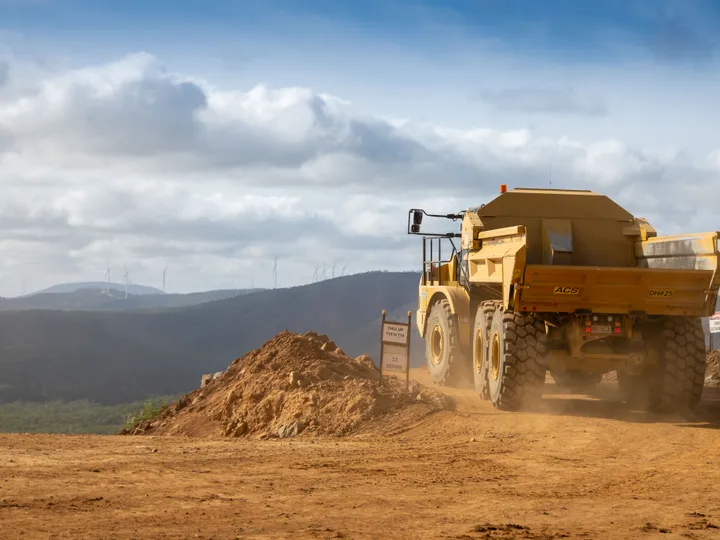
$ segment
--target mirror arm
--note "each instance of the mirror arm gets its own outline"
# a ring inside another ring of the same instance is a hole
[[[455,221],[464,217],[465,211],[460,212],[456,214],[431,214],[422,209],[411,209],[408,214],[408,234],[420,234],[420,228],[423,216],[448,219]],[[438,234],[434,233],[427,236],[459,237],[461,235],[454,233]]]

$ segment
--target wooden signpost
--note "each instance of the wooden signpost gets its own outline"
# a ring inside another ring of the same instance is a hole
[[[410,347],[411,335],[411,324],[412,312],[408,310],[408,323],[386,321],[386,310],[382,310],[380,362],[380,382],[382,385],[383,375],[384,372],[390,372],[405,373],[406,383],[406,390],[409,386]]]

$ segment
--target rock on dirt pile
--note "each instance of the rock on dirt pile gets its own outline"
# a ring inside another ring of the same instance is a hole
[[[706,376],[705,385],[712,387],[720,387],[720,350],[712,350],[707,355]]]
[[[379,372],[369,356],[350,358],[325,336],[310,332],[302,335],[285,331],[257,349],[234,361],[222,375],[163,409],[157,417],[122,433],[131,434],[244,437],[249,436],[272,437],[291,437],[300,435],[339,436],[351,434],[367,423],[388,413],[412,406],[424,406],[430,411],[453,407],[444,395],[413,385],[408,392],[403,381],[389,377],[379,386]]]

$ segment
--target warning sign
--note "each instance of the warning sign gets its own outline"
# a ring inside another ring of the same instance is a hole
[[[409,326],[405,324],[399,323],[385,322],[383,326],[383,341],[386,343],[395,343],[403,345],[407,344],[408,340],[408,336]]]
[[[720,313],[716,313],[711,317],[709,319],[709,329],[710,333],[715,334],[720,333]]]
[[[383,372],[405,373],[406,382],[406,386],[409,386],[410,348],[410,340],[411,312],[408,312],[408,322],[406,323],[388,321],[385,319],[386,315],[386,311],[382,311],[381,343],[380,376],[381,382]]]
[[[382,367],[383,371],[405,373],[408,369],[409,358],[408,357],[408,349],[403,345],[394,345],[388,344],[383,347]]]

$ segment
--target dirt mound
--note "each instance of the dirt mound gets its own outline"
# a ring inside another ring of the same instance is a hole
[[[706,377],[705,382],[705,386],[714,387],[720,387],[720,350],[712,350],[707,355]]]
[[[244,437],[249,436],[271,437],[318,436],[341,436],[353,433],[370,421],[387,414],[412,407],[424,409],[425,413],[454,407],[451,400],[444,395],[413,384],[408,392],[403,381],[388,377],[379,385],[379,372],[369,356],[350,358],[327,337],[312,332],[302,335],[285,331],[259,348],[234,361],[225,372],[206,381],[203,387],[188,394],[175,403],[163,409],[157,417],[122,433],[130,434]]]

